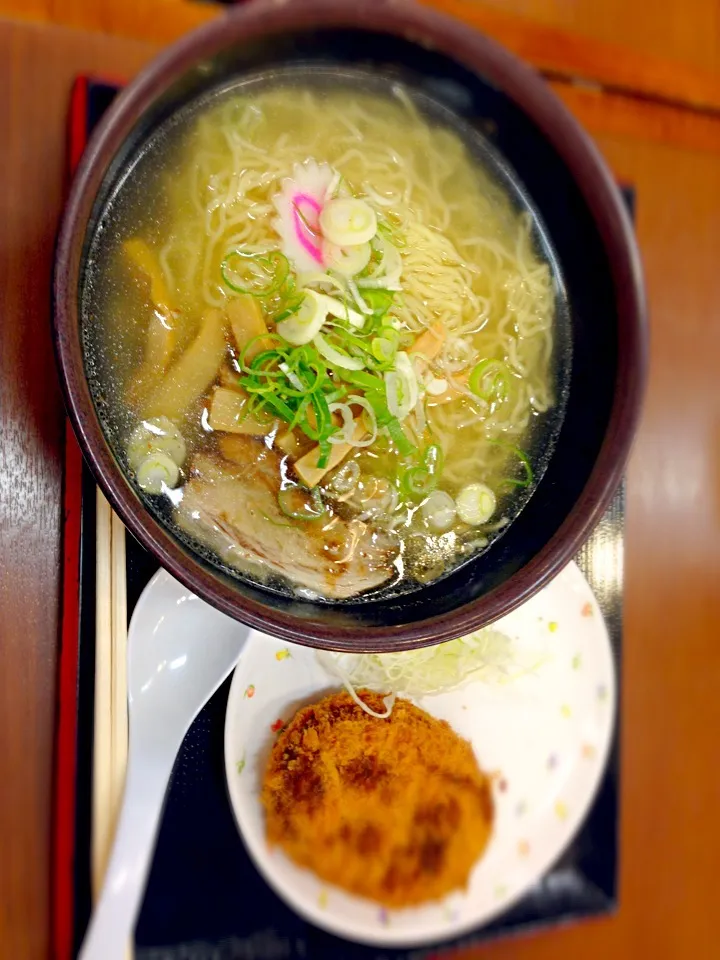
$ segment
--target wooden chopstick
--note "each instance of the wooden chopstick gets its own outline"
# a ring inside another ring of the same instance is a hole
[[[105,873],[112,839],[112,832],[110,820],[113,807],[112,786],[113,782],[112,769],[112,585],[111,564],[112,523],[111,508],[98,488],[96,495],[96,583],[95,588],[96,610],[94,723],[93,758],[91,880],[93,900],[97,900]]]
[[[125,528],[98,488],[96,502],[96,613],[95,680],[91,879],[93,899],[97,900],[105,875],[123,793],[128,750],[127,669],[127,595],[125,541]],[[133,948],[130,942],[126,953],[128,960],[132,960]]]
[[[111,801],[113,809],[113,832],[124,787],[128,753],[127,654],[127,597],[125,539],[125,527],[113,511],[111,522],[111,620],[112,632],[111,661],[112,665],[111,688]]]

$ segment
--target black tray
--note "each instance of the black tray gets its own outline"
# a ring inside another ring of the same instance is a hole
[[[618,728],[614,735],[608,765],[595,802],[576,839],[549,872],[516,905],[493,922],[458,940],[447,941],[427,950],[397,950],[358,946],[325,933],[295,915],[270,889],[252,865],[236,828],[226,791],[223,752],[224,716],[230,681],[226,681],[199,716],[186,736],[173,772],[145,898],[136,931],[136,960],[373,960],[409,960],[447,956],[459,946],[468,946],[499,936],[613,911],[617,904]],[[80,582],[80,631],[77,694],[77,754],[75,790],[74,953],[79,949],[90,914],[90,849],[95,613],[95,486],[86,467],[83,474]],[[624,525],[624,492],[622,488],[576,560],[594,591],[608,627],[619,681],[622,622],[622,568]],[[140,595],[158,564],[128,533],[127,538],[127,602],[129,618]],[[118,90],[110,84],[84,80],[85,136],[92,129]],[[632,208],[632,191],[624,192]]]

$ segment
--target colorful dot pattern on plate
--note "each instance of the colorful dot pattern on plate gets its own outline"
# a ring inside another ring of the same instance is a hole
[[[259,793],[267,752],[276,736],[296,710],[339,687],[325,672],[313,651],[254,633],[245,649],[233,680],[226,722],[226,766],[231,802],[248,850],[267,881],[297,912],[318,926],[349,939],[390,947],[419,945],[462,934],[490,920],[521,897],[559,857],[576,832],[591,803],[606,761],[615,713],[614,668],[605,626],[586,582],[573,563],[546,588],[496,626],[513,638],[518,670],[510,683],[489,685],[477,682],[456,692],[420,699],[419,705],[450,722],[456,731],[471,741],[483,769],[493,773],[493,795],[496,812],[494,833],[484,857],[475,868],[467,892],[458,891],[442,902],[406,910],[381,910],[377,905],[349,895],[292,864],[281,850],[267,851]],[[239,761],[246,762],[238,777]]]

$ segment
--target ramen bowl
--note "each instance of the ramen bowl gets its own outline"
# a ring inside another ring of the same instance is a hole
[[[54,327],[57,357],[68,410],[87,461],[101,488],[127,527],[160,564],[202,598],[233,617],[273,635],[317,647],[371,651],[403,650],[468,634],[512,611],[556,575],[578,550],[608,506],[620,482],[638,418],[646,368],[645,306],[639,260],[624,200],[595,147],[540,77],[495,43],[461,23],[414,4],[382,0],[354,5],[317,0],[279,4],[258,0],[228,13],[181,40],[153,61],[117,98],[92,138],[73,184],[60,234],[56,258]],[[299,69],[309,71],[361,72],[376,82],[403,83],[482,136],[501,178],[531,214],[537,235],[547,238],[555,283],[557,320],[567,341],[561,388],[563,411],[542,476],[519,513],[485,551],[413,591],[332,603],[271,589],[229,570],[179,535],[139,494],[107,430],[101,399],[113,386],[101,383],[87,354],[84,299],[94,233],[110,200],[128,183],[128,173],[153,133],[193,102],[216,89],[266,72]]]

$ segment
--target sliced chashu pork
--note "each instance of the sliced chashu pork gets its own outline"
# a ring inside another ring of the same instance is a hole
[[[293,585],[332,599],[346,599],[386,583],[394,573],[393,563],[398,551],[396,539],[357,521],[346,521],[338,517],[308,522],[292,521],[283,514],[278,505],[281,457],[256,439],[243,436],[227,436],[220,441],[221,457],[203,455],[195,458],[191,478],[184,487],[182,500],[176,510],[176,519],[182,528],[212,548],[225,563],[247,573],[275,573],[287,578]]]

